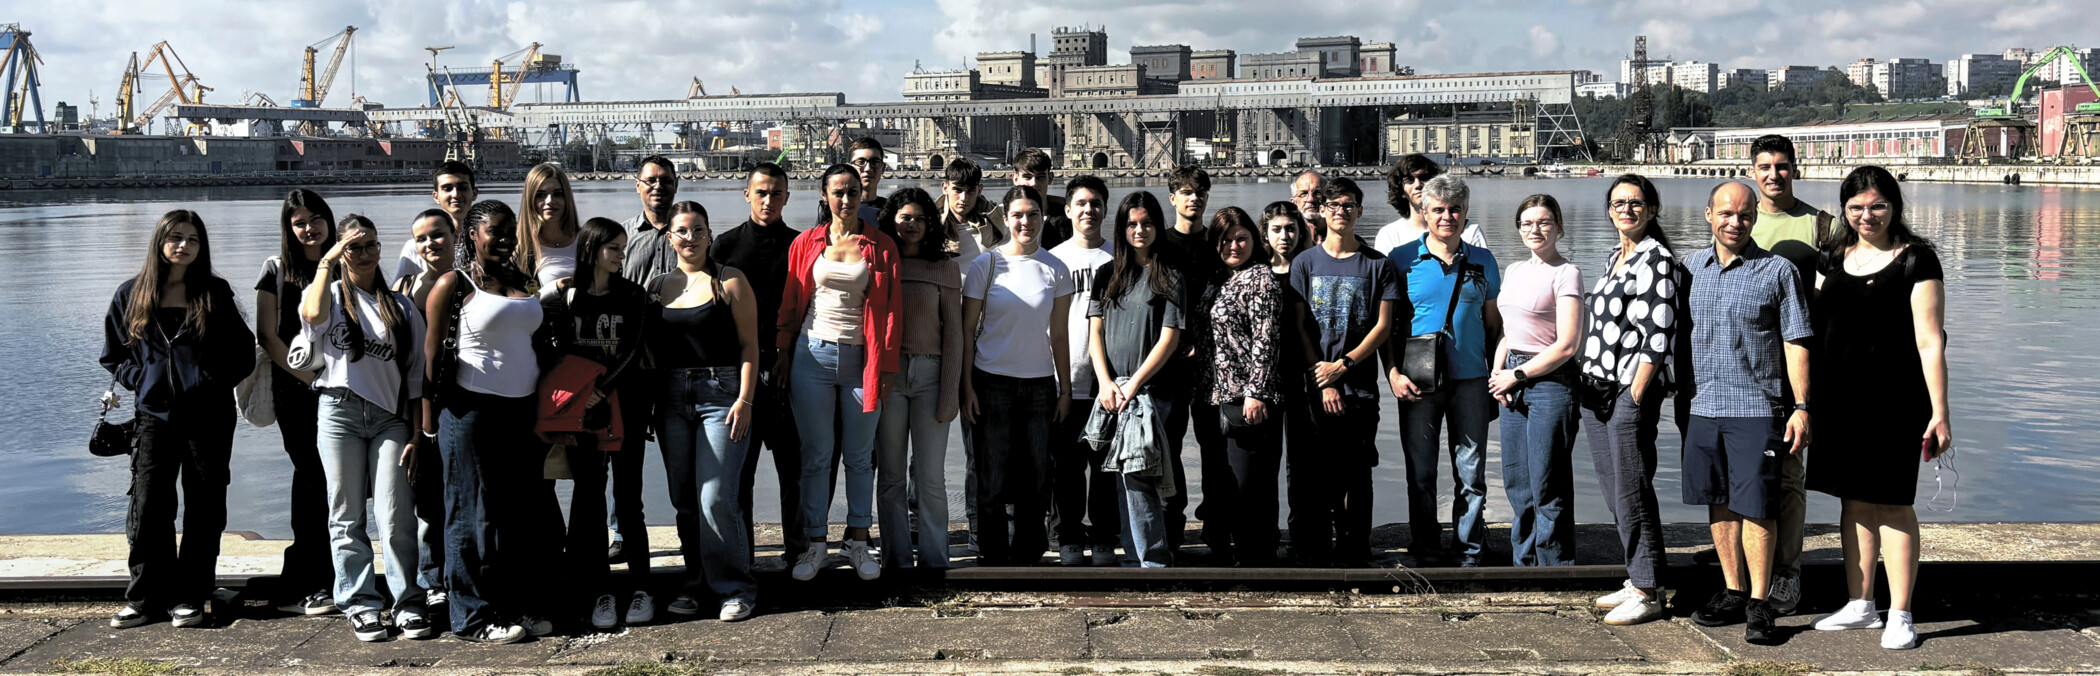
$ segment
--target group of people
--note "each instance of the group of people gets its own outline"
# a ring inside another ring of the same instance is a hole
[[[1208,212],[1209,176],[1194,165],[1172,171],[1165,200],[1082,174],[1054,189],[1050,156],[1024,150],[1001,199],[984,199],[982,170],[969,159],[949,163],[938,195],[913,187],[879,195],[885,151],[867,138],[818,178],[820,218],[804,231],[784,223],[790,181],[780,166],[759,164],[745,180],[748,220],[718,233],[701,204],[676,200],[679,176],[666,158],[644,159],[634,181],[642,212],[624,222],[581,216],[564,171],[549,163],[529,171],[518,206],[479,198],[472,169],[448,162],[433,172],[433,207],[411,221],[391,282],[382,271],[381,227],[302,188],[284,199],[280,248],[259,275],[252,331],[213,265],[204,219],[184,209],[161,218],[142,268],[111,300],[102,362],[136,397],[128,602],[110,624],[204,624],[217,539],[173,537],[179,480],[185,533],[222,531],[237,385],[250,418],[264,396],[292,461],[290,547],[273,593],[289,613],[345,613],[358,639],[455,635],[498,644],[553,632],[555,619],[605,628],[655,619],[641,487],[647,439],[658,441],[687,572],[665,612],[740,620],[753,612],[751,495],[761,447],[773,451],[789,575],[805,582],[832,566],[830,508],[844,486],[843,562],[859,579],[951,565],[945,455],[953,421],[962,420],[969,544],[980,565],[1036,565],[1162,567],[1192,562],[1182,548],[1190,497],[1181,441],[1194,426],[1205,565],[1367,566],[1381,399],[1396,397],[1415,564],[1480,566],[1486,553],[1486,433],[1498,416],[1515,566],[1573,563],[1572,448],[1583,429],[1627,558],[1625,587],[1597,601],[1610,625],[1645,622],[1663,615],[1656,435],[1667,400],[1683,433],[1684,502],[1708,506],[1726,589],[1692,617],[1703,624],[1746,622],[1751,641],[1773,640],[1772,620],[1795,605],[1805,490],[1842,497],[1850,602],[1817,628],[1878,627],[1873,561],[1885,560],[1893,594],[1884,646],[1914,644],[1907,608],[1917,559],[1916,460],[1950,450],[1939,267],[1930,244],[1909,230],[1897,181],[1877,166],[1858,169],[1841,184],[1842,223],[1793,197],[1793,145],[1776,135],[1755,144],[1754,184],[1721,183],[1708,198],[1713,247],[1675,253],[1658,221],[1659,191],[1638,174],[1616,178],[1604,200],[1619,241],[1594,285],[1559,251],[1565,220],[1555,197],[1536,194],[1519,203],[1513,230],[1529,254],[1504,269],[1472,220],[1468,185],[1420,154],[1403,157],[1387,175],[1387,200],[1403,216],[1365,241],[1356,231],[1366,196],[1352,179],[1300,174],[1288,201]],[[1436,506],[1445,436],[1455,487],[1450,543]],[[384,552],[384,595],[365,533],[374,518]],[[575,482],[566,516],[554,481]],[[1279,502],[1289,503],[1287,547],[1278,528]]]

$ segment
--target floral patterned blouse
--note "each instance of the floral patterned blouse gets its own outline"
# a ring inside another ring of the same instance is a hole
[[[1271,404],[1280,403],[1281,298],[1282,289],[1266,265],[1251,265],[1235,273],[1222,284],[1214,285],[1206,295],[1204,305],[1209,308],[1209,338],[1201,348],[1212,366],[1206,374],[1212,384],[1210,394],[1212,403],[1222,405],[1249,397]]]

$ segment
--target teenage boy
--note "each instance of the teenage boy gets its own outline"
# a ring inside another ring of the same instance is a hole
[[[1188,489],[1180,447],[1192,419],[1199,422],[1194,425],[1199,454],[1199,470],[1207,486],[1212,478],[1229,482],[1231,474],[1217,411],[1207,396],[1197,396],[1198,370],[1206,367],[1195,355],[1197,340],[1185,336],[1185,345],[1151,387],[1173,396],[1166,420],[1166,438],[1173,453],[1176,495],[1163,499],[1169,550],[1179,557],[1187,520]],[[1161,255],[1168,256],[1167,262],[1180,274],[1189,327],[1208,326],[1207,316],[1199,306],[1206,289],[1221,266],[1214,232],[1204,220],[1211,183],[1206,171],[1194,165],[1182,165],[1169,174],[1169,198],[1174,214],[1174,226],[1161,232]],[[1224,565],[1231,560],[1233,552],[1211,547],[1212,564]],[[1206,543],[1231,542],[1227,534],[1220,530],[1206,533]],[[1197,519],[1210,523],[1204,516],[1224,506],[1211,506],[1207,501],[1196,509]]]
[[[1090,321],[1083,311],[1069,317],[1068,337],[1071,347],[1072,414],[1055,424],[1051,446],[1053,497],[1050,522],[1059,544],[1060,565],[1070,566],[1088,565],[1084,549],[1092,547],[1091,566],[1114,566],[1121,530],[1119,475],[1100,470],[1100,457],[1081,438],[1088,416],[1079,412],[1091,412],[1096,385],[1089,353]],[[1075,286],[1073,301],[1081,304],[1091,297],[1096,270],[1112,261],[1111,233],[1102,231],[1111,199],[1104,182],[1093,175],[1079,175],[1067,184],[1063,213],[1075,229],[1075,235],[1050,251],[1070,270]]]
[[[437,206],[452,216],[455,233],[463,224],[468,211],[478,196],[475,174],[470,165],[454,160],[446,160],[433,170],[431,176],[433,186],[432,197]],[[416,243],[413,236],[405,238],[398,260],[394,279],[412,278],[424,272],[426,268],[417,251]]]

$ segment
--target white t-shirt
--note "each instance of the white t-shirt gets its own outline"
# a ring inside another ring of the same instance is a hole
[[[398,302],[407,326],[405,347],[394,345],[394,337],[385,327],[379,309],[380,299],[373,294],[352,286],[350,291],[355,294],[364,354],[357,362],[350,361],[348,351],[352,334],[341,298],[335,298],[328,322],[318,326],[301,321],[301,332],[320,352],[322,367],[314,384],[318,388],[345,388],[372,403],[397,415],[405,415],[404,411],[396,410],[402,385],[402,359],[406,359],[409,377],[405,397],[412,399],[422,396],[423,357],[421,348],[425,327],[421,313],[412,310],[412,302],[397,292],[384,290],[388,302]]]
[[[956,260],[964,262],[962,273],[966,288],[976,260],[985,251],[975,236],[967,232],[959,233],[958,242],[958,255]]]
[[[557,280],[573,276],[577,268],[576,250],[578,237],[565,247],[543,247],[540,251],[540,257],[537,268],[536,277],[541,288],[551,288]]]
[[[1090,297],[1096,269],[1113,261],[1112,242],[1105,240],[1100,248],[1086,249],[1082,239],[1076,236],[1051,249],[1052,254],[1060,260],[1071,273],[1074,283],[1073,310],[1070,314],[1068,331],[1071,378],[1074,399],[1091,399],[1095,390],[1095,378],[1089,354],[1089,319],[1081,308]]]
[[[963,298],[983,300],[984,307],[974,366],[989,373],[1016,378],[1045,378],[1057,375],[1049,332],[1055,299],[1070,296],[1074,290],[1073,278],[1065,264],[1054,255],[1039,249],[1034,255],[1018,256],[989,250],[974,259],[964,279]]]
[[[1409,218],[1402,218],[1379,228],[1372,245],[1380,254],[1388,254],[1394,249],[1403,245],[1420,239],[1426,233],[1424,229],[1415,227]],[[1464,243],[1487,249],[1483,231],[1478,223],[1469,221],[1461,234],[1461,239]]]
[[[428,269],[427,264],[422,260],[415,241],[412,237],[403,243],[396,269],[392,279],[407,279],[420,274]]]

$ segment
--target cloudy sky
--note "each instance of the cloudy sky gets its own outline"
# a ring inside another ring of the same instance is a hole
[[[355,24],[355,79],[347,62],[327,103],[344,106],[351,92],[396,107],[422,104],[426,45],[454,45],[440,64],[485,67],[490,59],[535,42],[581,68],[581,91],[588,101],[682,98],[692,77],[701,77],[713,94],[840,90],[855,102],[898,100],[902,76],[918,64],[928,69],[967,67],[976,52],[1026,49],[1032,32],[1047,55],[1051,30],[1059,26],[1106,25],[1113,63],[1126,61],[1131,44],[1185,43],[1199,49],[1231,48],[1243,53],[1287,51],[1296,37],[1346,34],[1398,44],[1399,60],[1423,73],[1580,68],[1616,75],[1616,62],[1629,51],[1634,34],[1647,34],[1654,55],[1719,62],[1724,68],[1843,64],[1859,57],[1927,57],[1939,62],[1963,53],[2081,42],[2100,46],[2100,28],[2077,9],[2088,0],[1356,0],[1323,3],[1298,0],[859,0],[622,1],[362,0],[254,2],[219,0],[159,0],[21,1],[0,18],[29,30],[45,61],[43,99],[85,105],[91,89],[108,113],[127,56],[166,39],[211,92],[207,101],[233,102],[248,90],[266,93],[282,103],[296,95],[302,47]],[[149,82],[148,101],[166,89],[164,82]],[[529,85],[519,98],[532,102],[536,94]]]

